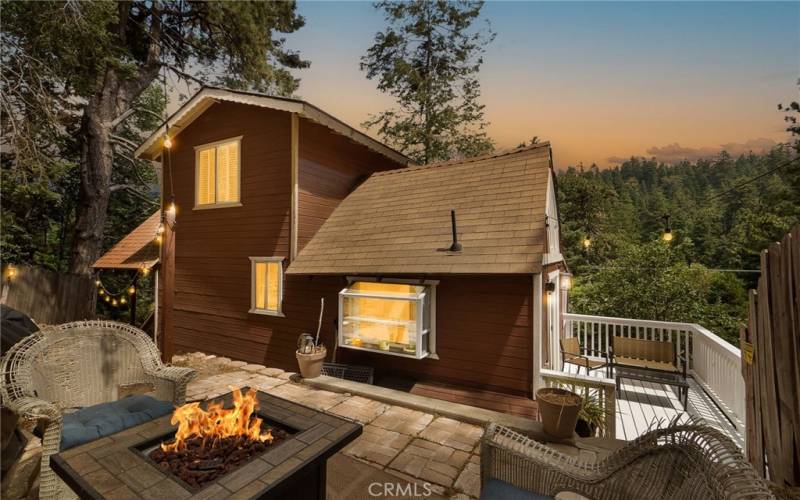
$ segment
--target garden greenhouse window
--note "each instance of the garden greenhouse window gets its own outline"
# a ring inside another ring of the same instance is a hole
[[[367,281],[358,280],[353,282],[339,293],[339,346],[347,348],[420,359],[427,357],[435,358],[435,337],[433,325],[435,324],[435,283]]]

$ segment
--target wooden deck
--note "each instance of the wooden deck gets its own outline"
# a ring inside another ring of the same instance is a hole
[[[649,428],[664,425],[677,417],[680,421],[688,420],[690,416],[703,418],[710,425],[719,429],[727,435],[742,448],[744,444],[743,437],[705,391],[690,377],[688,381],[690,386],[689,390],[687,410],[685,412],[677,393],[677,388],[660,384],[623,379],[617,398],[616,426],[618,439],[631,440],[647,432]],[[593,371],[592,376],[602,376],[601,370]],[[574,372],[574,365],[568,365],[569,371]]]
[[[687,410],[684,410],[677,394],[677,388],[660,384],[624,379],[616,400],[617,406],[616,419],[617,439],[632,440],[645,433],[649,428],[664,425],[677,418],[681,421],[687,421],[692,416],[701,418],[727,435],[742,448],[744,444],[742,435],[695,380],[690,377],[688,381],[690,385]],[[538,419],[538,408],[536,402],[526,397],[432,382],[418,382],[391,377],[379,379],[375,384],[413,394],[430,397],[530,418]],[[603,376],[602,370],[593,371],[592,376]],[[568,365],[569,371],[574,372],[574,365]]]

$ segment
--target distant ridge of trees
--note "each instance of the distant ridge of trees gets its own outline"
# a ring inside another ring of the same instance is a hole
[[[733,342],[738,336],[739,322],[746,318],[746,290],[754,285],[759,274],[716,270],[758,270],[760,251],[779,239],[800,217],[800,162],[790,163],[793,147],[781,146],[764,155],[752,154],[734,158],[724,152],[714,158],[670,165],[647,159],[633,158],[612,169],[570,167],[558,175],[558,197],[565,257],[576,278],[571,309],[576,312],[630,317],[636,313],[643,319],[698,322]],[[782,164],[788,165],[724,196],[717,195]],[[670,243],[660,241],[667,214],[674,238]],[[587,249],[581,244],[588,233],[592,245]],[[684,300],[692,296],[691,304]]]

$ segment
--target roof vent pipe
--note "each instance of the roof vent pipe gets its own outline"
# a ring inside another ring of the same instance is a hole
[[[455,210],[451,210],[452,237],[452,243],[448,250],[452,252],[460,252],[462,249],[462,245],[458,242],[457,237],[457,230]]]

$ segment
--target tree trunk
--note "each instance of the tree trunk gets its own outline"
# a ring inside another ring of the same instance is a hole
[[[85,108],[81,128],[81,134],[84,139],[81,156],[79,200],[76,209],[75,235],[73,239],[70,274],[91,274],[91,266],[100,256],[102,250],[103,236],[110,193],[113,153],[111,141],[111,126],[114,116],[114,105],[107,100],[112,99],[107,76],[106,83],[101,93],[92,97]]]

